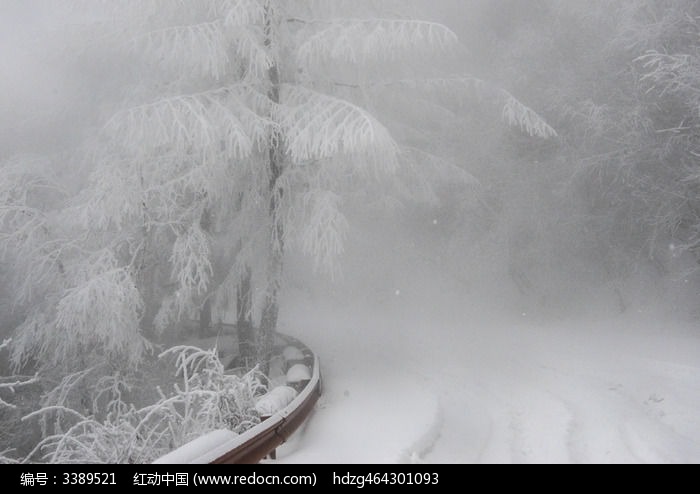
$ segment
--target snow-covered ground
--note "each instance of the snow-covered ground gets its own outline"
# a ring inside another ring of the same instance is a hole
[[[373,322],[365,318],[351,319],[338,308],[319,320],[317,306],[299,307],[300,335],[322,355],[325,393],[313,417],[304,430],[281,454],[281,461],[310,463],[423,461],[430,462],[566,462],[700,462],[700,337],[691,328],[642,318],[622,317],[584,323],[571,322],[541,326],[520,323],[444,325],[436,323],[430,328],[419,322],[394,323],[378,316]],[[330,335],[327,328],[333,326],[342,332]]]
[[[309,423],[280,452],[279,461],[293,463],[383,462],[494,463],[700,462],[700,322],[676,317],[666,312],[641,306],[625,311],[584,311],[573,317],[540,318],[507,310],[490,303],[476,305],[455,287],[446,287],[415,265],[404,274],[393,278],[382,273],[383,283],[374,278],[371,297],[344,284],[310,292],[292,288],[283,306],[282,330],[303,339],[321,356],[325,393]],[[411,276],[422,276],[421,284],[409,284]]]

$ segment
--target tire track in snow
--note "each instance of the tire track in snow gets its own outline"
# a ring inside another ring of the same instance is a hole
[[[493,432],[493,423],[491,415],[483,406],[478,397],[482,392],[478,389],[478,385],[473,385],[452,372],[443,369],[430,376],[423,376],[425,386],[438,394],[441,406],[441,433],[436,438],[430,450],[423,457],[424,462],[432,463],[479,462],[485,453]],[[455,392],[455,383],[459,383],[459,392]],[[448,386],[452,389],[444,389]]]
[[[643,400],[657,387],[634,369],[624,373],[597,362],[591,367],[591,363],[572,360],[565,365],[532,366],[525,362],[513,363],[512,359],[510,373],[526,376],[520,383],[510,382],[502,376],[495,376],[486,383],[470,383],[470,369],[465,369],[463,374],[442,375],[443,391],[448,394],[454,392],[454,383],[461,382],[470,390],[461,401],[463,407],[471,407],[470,414],[445,414],[445,429],[449,431],[469,431],[462,435],[464,442],[476,442],[478,446],[465,447],[461,450],[443,438],[438,439],[434,453],[427,457],[427,461],[442,462],[526,463],[633,463],[697,461],[700,445],[675,431],[671,425],[663,423],[663,413],[653,409],[662,407],[652,399]],[[692,410],[692,400],[682,410]],[[693,396],[691,387],[681,387]],[[452,396],[452,402],[460,402],[459,398]]]
[[[700,461],[700,396],[697,392],[700,368],[644,359],[634,337],[617,330],[626,321],[615,321],[599,327],[545,327],[499,324],[483,327],[464,317],[442,325],[431,319],[415,318],[408,307],[401,307],[401,312],[363,320],[338,330],[338,320],[353,320],[357,316],[339,317],[342,309],[329,310],[327,321],[319,320],[316,306],[313,319],[309,319],[304,333],[298,335],[322,354],[327,385],[338,386],[339,395],[314,417],[307,431],[300,458],[310,459],[311,448],[317,447],[314,458],[330,458],[336,439],[330,432],[369,413],[357,407],[356,399],[362,391],[361,402],[370,405],[377,419],[390,418],[397,408],[385,404],[400,392],[420,401],[432,396],[438,398],[442,412],[442,433],[437,433],[436,416],[419,418],[405,410],[406,427],[396,429],[395,455],[390,458],[443,463],[620,463]],[[360,455],[355,460],[361,463],[363,450],[381,448],[372,432],[353,426],[356,433],[344,435],[343,440]],[[693,363],[698,349],[697,339],[685,338],[687,361]],[[381,390],[350,390],[350,402],[342,402],[343,387],[353,383]],[[666,340],[654,334],[654,343],[661,348]],[[296,320],[308,321],[305,307]],[[676,348],[667,350],[668,359],[675,359]],[[336,328],[332,335],[324,331],[327,326]]]
[[[663,379],[659,382],[632,369],[652,367],[646,362],[638,362],[632,367],[625,362],[620,366],[623,370],[598,362],[596,366],[586,366],[577,360],[542,376],[544,381],[571,410],[572,419],[569,444],[571,461],[577,463],[675,463],[698,457],[700,444],[677,432],[672,425],[665,422],[664,398],[656,396],[655,389],[672,389],[679,384],[674,378],[670,383]],[[687,406],[681,406],[682,410],[693,410]],[[663,394],[668,397],[668,391]]]
[[[638,463],[640,460],[625,441],[622,426],[634,407],[621,392],[622,385],[609,379],[614,373],[600,369],[596,366],[591,367],[590,362],[567,358],[552,366],[542,367],[539,379],[542,385],[550,389],[567,408],[571,418],[567,434],[568,461],[574,463]]]
[[[553,392],[544,384],[540,373],[533,374],[533,369],[512,356],[502,355],[498,358],[489,355],[485,360],[498,368],[491,372],[464,366],[457,371],[455,365],[448,365],[451,371],[436,374],[431,386],[441,388],[442,400],[450,406],[445,405],[445,435],[439,439],[432,454],[426,457],[426,461],[456,463],[551,463],[572,462],[570,443],[576,415],[567,401]],[[473,365],[480,367],[484,364],[484,360],[472,360]],[[530,377],[524,380],[513,380],[514,375]]]
[[[432,452],[435,445],[443,433],[444,418],[442,406],[436,398],[435,405],[435,410],[432,424],[427,429],[420,438],[419,438],[408,448],[399,455],[399,463],[410,464],[424,463],[424,457]]]
[[[547,391],[534,387],[530,387],[519,390],[521,395],[516,402],[517,407],[512,413],[511,429],[513,433],[511,441],[511,455],[513,463],[566,463],[571,462],[568,440],[572,415],[569,409],[563,401]]]

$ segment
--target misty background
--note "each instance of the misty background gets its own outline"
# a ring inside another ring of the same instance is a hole
[[[468,94],[435,91],[435,107],[417,98],[388,97],[367,104],[375,118],[405,142],[451,164],[449,170],[413,163],[368,187],[351,179],[335,189],[347,229],[332,261],[304,242],[305,229],[284,253],[284,273],[280,296],[279,328],[327,349],[356,331],[352,318],[380,333],[383,327],[398,327],[377,338],[357,329],[356,338],[367,341],[367,353],[390,354],[412,340],[428,349],[432,322],[468,326],[466,345],[493,331],[499,335],[486,348],[510,347],[509,337],[499,333],[504,319],[542,325],[559,324],[588,332],[589,322],[622,317],[677,321],[696,329],[700,276],[700,127],[700,9],[694,1],[634,0],[629,2],[533,0],[404,1],[408,16],[442,23],[458,36],[460,45],[429,61],[430,70],[441,77],[468,76],[480,80]],[[80,9],[80,2],[2,0],[0,4],[0,164],[31,162],[61,183],[69,196],[38,198],[50,220],[63,221],[52,209],[86,207],[80,200],[101,184],[99,173],[100,134],[118,111],[161,94],[173,94],[177,82],[113,43],[101,26],[110,26],[110,13]],[[32,311],[32,299],[15,301],[18,252],[6,254],[0,268],[3,282],[0,288],[0,338],[12,338]],[[556,136],[540,136],[520,120],[510,124],[498,97],[510,94],[555,130]],[[44,357],[23,356],[19,367],[3,362],[7,374],[33,375]],[[305,333],[296,322],[315,328],[319,323],[299,307],[319,307],[319,319],[331,325],[337,313],[344,330],[327,327]],[[429,67],[425,60],[403,64],[396,61],[396,74]],[[235,310],[223,304],[213,317],[234,325]],[[145,295],[145,313],[155,320],[159,295]],[[146,337],[159,344],[168,339],[149,327]],[[364,76],[342,67],[338,73],[362,81]],[[197,80],[180,86],[197,93],[203,84]],[[71,222],[59,235],[81,235]],[[37,276],[42,290],[49,291],[50,277]],[[615,334],[619,327],[605,324],[601,334]],[[0,224],[4,235],[12,229],[11,219]],[[393,13],[393,2],[380,2],[387,13]],[[428,352],[436,360],[441,359],[439,347]],[[254,293],[253,312],[263,310]],[[90,245],[100,234],[86,234]],[[421,329],[406,329],[419,319]]]
[[[682,230],[683,212],[665,212],[664,203],[679,210],[676,191],[650,182],[665,178],[666,172],[647,169],[620,154],[643,154],[628,149],[640,143],[639,130],[614,120],[640,110],[639,104],[658,105],[649,89],[632,80],[636,55],[642,55],[653,44],[630,46],[622,39],[624,26],[611,19],[594,17],[605,7],[549,2],[473,1],[417,5],[422,14],[444,23],[458,34],[464,48],[456,62],[461,70],[506,89],[540,113],[559,132],[559,138],[546,142],[526,139],[500,123],[499,115],[477,107],[462,109],[465,120],[447,136],[443,151],[478,180],[478,187],[465,189],[445,187],[435,204],[409,203],[399,215],[418,239],[427,239],[425,255],[483,290],[483,282],[499,281],[495,285],[509,294],[515,284],[521,295],[539,296],[540,300],[585,283],[602,284],[617,293],[612,296],[635,298],[646,290],[662,290],[696,284],[693,255]],[[61,7],[59,2],[5,0],[0,18],[3,53],[0,128],[0,150],[4,159],[17,154],[71,153],[96,129],[124,90],[118,87],[125,70],[120,61],[103,58],[110,54],[85,52],[75,31],[66,26],[86,21],[77,9]],[[628,90],[635,90],[643,101],[631,106]],[[690,192],[687,184],[674,183],[682,195]],[[685,207],[694,208],[693,197],[688,196]],[[680,303],[674,291],[670,301]],[[657,224],[665,220],[676,224]]]

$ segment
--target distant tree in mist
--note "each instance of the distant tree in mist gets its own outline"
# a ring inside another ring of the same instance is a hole
[[[90,41],[115,63],[130,95],[104,122],[98,136],[84,146],[81,170],[90,170],[86,185],[75,195],[71,173],[56,173],[61,163],[17,158],[0,167],[0,244],[16,281],[14,307],[23,317],[14,342],[14,361],[17,366],[36,358],[41,365],[86,368],[92,359],[105,359],[116,367],[136,363],[152,340],[175,323],[200,311],[206,320],[211,307],[236,307],[241,338],[245,355],[264,363],[276,328],[285,250],[295,247],[314,258],[317,269],[333,273],[345,240],[347,224],[341,208],[343,201],[359,195],[376,204],[418,195],[433,197],[432,183],[474,180],[441,149],[441,134],[461,117],[453,111],[454,101],[487,100],[504,122],[532,136],[552,137],[554,130],[508,92],[460,72],[445,56],[460,50],[456,35],[444,25],[403,16],[407,2],[215,0],[196,2],[151,0],[85,3],[100,34]]]
[[[672,247],[677,253],[690,252],[700,263],[700,112],[700,6],[697,2],[683,1],[679,2],[659,2],[666,5],[645,6],[651,10],[653,6],[657,10],[641,21],[649,30],[649,39],[640,41],[647,50],[635,60],[635,66],[641,75],[640,84],[649,99],[649,112],[656,138],[654,148],[648,150],[650,160],[656,161],[661,169],[645,170],[642,180],[651,196],[657,198],[657,211],[649,217],[650,226],[663,235],[672,238]]]
[[[616,284],[644,267],[654,266],[661,273],[668,269],[673,258],[697,254],[700,226],[698,186],[698,125],[699,3],[692,1],[654,1],[650,0],[575,2],[533,1],[527,11],[503,21],[498,17],[510,0],[484,2],[485,26],[501,26],[501,36],[489,45],[492,55],[485,70],[496,80],[516,84],[520,95],[545,113],[560,135],[555,145],[521,141],[516,135],[492,142],[492,163],[507,163],[486,172],[486,180],[497,184],[486,197],[491,209],[484,212],[498,228],[500,245],[509,244],[510,262],[531,279],[542,273],[578,269],[587,276],[598,269]],[[546,292],[550,274],[546,274],[539,288]],[[553,261],[555,270],[544,270],[544,265]]]
[[[613,5],[605,2],[597,3],[591,13],[578,13],[580,19],[591,19],[592,12],[601,32],[606,32],[600,54],[590,60],[589,70],[600,74],[597,93],[591,86],[592,97],[569,106],[569,118],[583,133],[586,141],[574,147],[579,158],[578,181],[589,201],[592,229],[602,234],[602,239],[612,247],[610,254],[619,260],[613,268],[622,268],[628,271],[641,263],[652,263],[664,271],[669,258],[692,252],[699,261],[697,253],[700,227],[698,184],[698,120],[700,60],[700,6],[694,1],[658,1],[637,0]]]

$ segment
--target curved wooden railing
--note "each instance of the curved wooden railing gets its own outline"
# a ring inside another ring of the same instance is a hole
[[[159,459],[154,463],[227,464],[248,464],[257,463],[267,456],[274,455],[276,448],[285,442],[308,418],[322,392],[322,383],[319,358],[310,351],[306,345],[296,339],[280,335],[286,341],[302,348],[308,364],[313,365],[311,380],[289,405],[242,434],[238,435],[230,431],[215,431]]]

